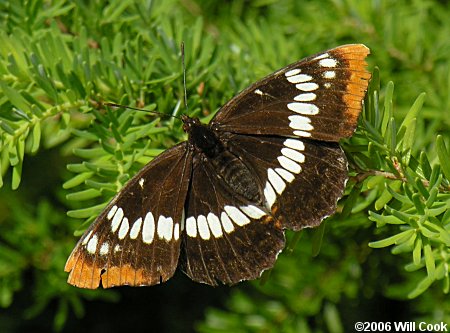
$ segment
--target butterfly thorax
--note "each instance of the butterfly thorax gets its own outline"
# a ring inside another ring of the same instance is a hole
[[[196,151],[200,153],[201,158],[205,158],[213,168],[219,177],[224,180],[223,185],[232,193],[236,194],[245,201],[257,203],[262,203],[262,191],[258,186],[258,182],[253,173],[244,162],[226,148],[224,143],[219,137],[217,133],[208,126],[201,124],[198,118],[191,118],[187,116],[183,116],[183,130],[188,133],[190,143]]]
[[[191,118],[186,115],[182,116],[183,126],[183,130],[188,134],[189,138],[189,142],[196,150],[201,152],[205,154],[208,158],[213,158],[222,152],[224,149],[222,144],[215,133],[208,127],[200,122],[198,118]]]

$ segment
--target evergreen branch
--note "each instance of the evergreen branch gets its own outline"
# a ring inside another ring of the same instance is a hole
[[[407,184],[408,180],[406,177],[402,177],[397,174],[388,171],[372,170],[360,170],[356,167],[355,168],[359,172],[354,176],[349,177],[353,182],[357,183],[361,183],[368,178],[372,176],[380,176],[386,179],[395,180],[399,180]],[[450,191],[450,184],[441,184],[438,191],[445,192]],[[431,186],[429,180],[425,179],[420,179],[423,186],[427,187]]]
[[[410,298],[416,297],[425,291],[436,280],[444,279],[444,286],[448,285],[449,274],[447,269],[443,274],[436,274],[436,267],[449,267],[450,242],[449,221],[445,214],[450,207],[450,183],[443,171],[450,156],[441,137],[437,138],[437,153],[443,168],[438,164],[431,166],[427,155],[423,150],[418,158],[414,145],[417,118],[424,102],[424,94],[419,96],[398,127],[392,111],[393,83],[388,83],[384,111],[377,108],[379,92],[372,88],[372,96],[368,96],[361,126],[352,141],[357,141],[360,148],[349,156],[351,164],[356,174],[350,178],[363,192],[367,191],[379,193],[374,206],[375,210],[382,210],[381,215],[369,210],[369,219],[376,222],[378,228],[387,227],[392,235],[380,240],[369,243],[372,248],[381,248],[394,245],[391,253],[396,254],[411,252],[415,269],[426,268],[427,276],[408,293]],[[358,198],[352,197],[352,203],[347,205],[353,206]],[[395,234],[395,228],[400,228],[401,232]],[[377,81],[370,84],[378,86]],[[444,287],[444,292],[448,292],[448,288]],[[369,156],[376,157],[368,160]],[[365,139],[367,144],[362,143]]]

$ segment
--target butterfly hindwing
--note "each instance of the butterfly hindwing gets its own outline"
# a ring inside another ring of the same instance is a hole
[[[192,182],[186,209],[186,233],[183,239],[181,262],[183,270],[195,281],[216,285],[218,281],[229,284],[256,278],[266,269],[272,267],[277,256],[284,246],[284,229],[298,230],[319,225],[324,218],[335,211],[338,199],[342,196],[344,186],[347,179],[347,167],[345,155],[337,143],[320,143],[307,139],[302,139],[262,136],[239,135],[230,133],[221,133],[222,144],[227,149],[213,159],[201,161],[200,157],[194,162]],[[245,189],[241,195],[235,188]],[[251,183],[256,185],[252,189]]]
[[[183,212],[191,173],[192,161],[191,154],[186,142],[173,147],[157,157],[130,180],[85,233],[71,254],[64,269],[70,273],[68,281],[75,286],[92,289],[98,287],[101,281],[104,288],[122,285],[153,285],[169,279],[173,274],[178,264],[181,236],[184,221]]]
[[[230,284],[259,277],[262,271],[273,266],[277,256],[284,246],[284,233],[280,225],[276,224],[267,208],[260,203],[248,202],[245,197],[237,195],[228,184],[234,180],[226,179],[228,175],[240,184],[246,184],[245,175],[238,160],[228,160],[227,166],[219,170],[214,167],[214,163],[203,163],[199,160],[195,160],[191,187],[186,209],[186,232],[183,239],[182,253],[180,259],[181,269],[194,281],[215,285],[219,282]],[[222,156],[217,159],[221,161],[228,158]]]
[[[361,103],[368,85],[370,73],[365,69],[367,65],[364,59],[369,53],[369,49],[361,44],[355,44],[338,47],[312,56],[290,65],[262,79],[244,90],[222,107],[211,122],[211,127],[235,133],[245,134],[293,136],[336,142],[341,138],[351,136],[355,130],[359,114],[362,108]]]
[[[264,196],[268,207],[284,229],[299,230],[306,227],[315,227],[326,217],[332,214],[336,209],[337,201],[342,195],[348,177],[347,172],[347,163],[344,153],[337,143],[318,142],[313,140],[307,139],[244,135],[228,134],[228,148],[235,154],[243,157],[244,163],[254,170],[255,174],[264,185]]]

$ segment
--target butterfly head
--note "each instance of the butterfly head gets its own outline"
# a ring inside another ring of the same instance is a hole
[[[216,134],[212,129],[205,125],[201,123],[198,118],[192,118],[183,114],[182,118],[183,124],[183,130],[188,134],[189,138],[189,142],[194,149],[205,154],[208,157],[213,157],[222,151],[222,145]]]
[[[189,134],[194,126],[201,126],[201,124],[200,120],[196,117],[192,118],[186,115],[182,115],[181,118],[181,119],[183,123],[183,131]]]

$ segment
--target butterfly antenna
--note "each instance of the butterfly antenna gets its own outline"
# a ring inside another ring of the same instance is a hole
[[[107,106],[121,108],[129,109],[139,111],[150,113],[158,115],[162,117],[171,117],[179,119],[181,119],[181,117],[174,115],[164,113],[152,110],[145,109],[141,108],[133,107],[115,103],[109,102],[104,102],[102,104]]]
[[[163,113],[156,111],[139,108],[124,105],[110,102],[106,102],[102,104],[105,105],[113,107],[123,108],[146,112],[156,114],[161,116],[162,117],[171,117],[179,119],[181,119],[181,117],[175,115],[171,115]],[[187,99],[186,77],[185,56],[184,46],[184,42],[182,40],[181,45],[181,56],[182,60],[183,78],[184,98],[184,102],[186,110],[187,111],[188,110]]]
[[[185,60],[184,41],[182,41],[181,44],[181,56],[182,60],[183,78],[184,97],[184,102],[186,110],[187,113],[188,109],[187,98],[186,77],[186,73]]]

